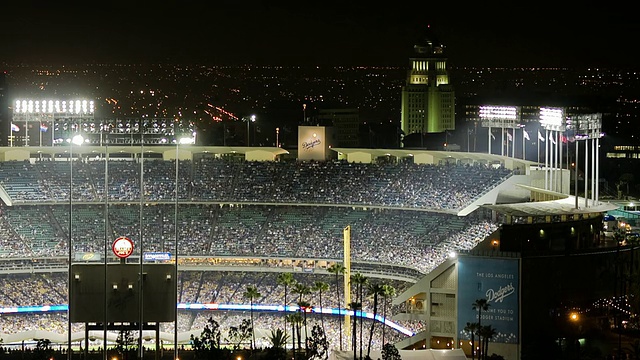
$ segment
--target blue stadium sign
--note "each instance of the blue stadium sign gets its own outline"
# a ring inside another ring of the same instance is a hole
[[[143,257],[145,261],[167,261],[171,259],[171,256],[169,252],[146,252]]]

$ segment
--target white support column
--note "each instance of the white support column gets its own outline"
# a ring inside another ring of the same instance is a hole
[[[595,185],[597,181],[596,172],[596,157],[595,153],[596,149],[595,142],[595,131],[592,131],[591,135],[592,135],[591,145],[592,155],[592,159],[591,163],[592,167],[591,173],[592,178],[591,189],[591,202],[592,206],[595,206]]]
[[[545,172],[545,184],[544,188],[545,190],[549,190],[549,156],[548,152],[549,144],[549,130],[545,129],[545,168],[544,166]]]
[[[562,171],[563,165],[563,147],[564,147],[562,139],[563,137],[562,132],[559,137],[559,168],[558,166],[559,174],[559,182],[560,192],[563,192],[563,169]]]
[[[596,193],[595,200],[597,203],[599,200],[599,137],[600,139],[599,133],[596,139],[596,155],[595,159],[596,165],[596,180],[597,178],[596,186],[595,195]]]
[[[588,136],[586,140],[585,138],[585,154],[584,175],[584,182],[585,180],[584,188],[585,208],[589,207],[588,206],[588,184],[589,170],[588,165],[589,155],[589,151],[588,147],[589,145],[589,141]]]

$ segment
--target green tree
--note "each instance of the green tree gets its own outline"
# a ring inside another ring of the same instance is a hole
[[[321,281],[316,281],[313,287],[313,291],[317,291],[319,295],[319,305],[321,310],[323,310],[323,299],[322,295],[329,290],[329,286],[330,285],[325,282]],[[324,321],[323,311],[321,311],[320,314],[321,324],[323,332],[323,333],[327,333],[326,332]]]
[[[383,316],[386,320],[387,314],[387,309],[388,301],[389,299],[394,297],[396,293],[396,291],[394,287],[390,285],[384,283],[383,288],[384,288],[383,297],[384,302],[383,303]],[[384,346],[385,342],[385,336],[386,324],[382,329],[382,343]]]
[[[368,345],[367,352],[367,357],[370,357],[371,346],[372,344],[374,331],[374,327],[376,323],[376,316],[378,315],[378,311],[379,297],[384,295],[384,287],[380,284],[376,283],[374,284],[368,284],[367,289],[369,295],[373,297],[373,320],[370,328]]]
[[[477,332],[479,324],[475,322],[472,323],[468,322],[467,321],[464,331],[468,331],[470,333],[471,343],[471,352],[472,360],[476,359],[475,358],[475,333]]]
[[[132,331],[128,330],[121,329],[118,333],[116,340],[116,349],[123,359],[127,359],[129,353],[132,348],[132,346],[136,341]]]
[[[219,323],[212,318],[210,316],[206,324],[199,337],[195,336],[192,334],[190,338],[194,351],[195,357],[199,359],[206,359],[214,357],[220,357],[219,354],[221,350],[221,332]]]
[[[284,321],[284,336],[287,337],[287,302],[288,290],[292,287],[295,282],[295,280],[292,273],[289,272],[279,273],[276,280],[278,285],[284,286],[284,310],[285,316],[283,317]]]
[[[252,337],[251,350],[255,349],[255,337],[254,318],[253,314],[254,312],[253,308],[254,300],[259,299],[262,295],[260,294],[255,286],[249,285],[243,295],[244,298],[250,300],[250,315],[251,319]]]
[[[49,359],[53,358],[53,350],[51,347],[51,341],[48,339],[33,339],[36,340],[36,347],[34,353],[34,358],[37,359]]]
[[[338,308],[341,314],[342,311],[341,306],[340,281],[339,277],[345,273],[346,269],[341,263],[335,263],[330,266],[327,269],[328,272],[335,275],[336,291],[336,296],[338,303]],[[340,317],[339,322],[339,331],[340,345],[339,347],[342,352],[343,348],[343,339],[342,320]]]
[[[308,354],[307,358],[311,360],[324,360],[328,359],[328,352],[329,344],[325,334],[324,329],[317,324],[313,326],[310,339],[308,340],[309,348]]]
[[[267,350],[267,354],[269,359],[278,360],[286,360],[286,351],[287,337],[282,329],[278,329],[274,330],[272,329],[268,338],[269,342],[271,343],[271,347]]]
[[[242,319],[240,326],[230,326],[228,331],[227,342],[231,343],[234,351],[239,349],[241,344],[248,339],[250,339],[253,333],[253,329],[251,321],[248,319]]]
[[[360,303],[361,309],[362,310],[363,303],[364,299],[364,289],[368,282],[368,278],[358,272],[352,276],[351,280],[356,286],[357,302]],[[363,341],[363,317],[360,312],[359,322],[360,336],[359,344],[360,348],[359,355],[362,359]]]
[[[382,360],[401,360],[402,358],[398,350],[395,345],[388,343],[390,344],[384,344],[382,350]]]

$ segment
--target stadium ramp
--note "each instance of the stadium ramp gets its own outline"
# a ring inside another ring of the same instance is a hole
[[[488,189],[480,195],[469,205],[461,209],[457,214],[459,216],[466,216],[473,212],[483,205],[494,205],[507,199],[511,202],[525,202],[529,201],[530,192],[517,185],[524,184],[530,184],[531,178],[526,175],[512,175],[496,186],[490,189]]]

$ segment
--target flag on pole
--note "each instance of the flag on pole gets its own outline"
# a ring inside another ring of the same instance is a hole
[[[529,135],[526,131],[526,130],[523,129],[523,135],[526,140],[530,140],[530,136]]]
[[[495,136],[494,136],[493,132],[490,132],[490,137],[491,135],[492,140],[495,140]]]
[[[545,140],[541,133],[540,132],[539,130],[538,132],[538,138],[541,142],[545,142]]]
[[[17,125],[12,123],[11,126],[11,131],[14,132],[19,132],[20,130],[20,129]]]
[[[553,137],[551,133],[550,133],[548,138],[551,144],[555,145],[556,143],[556,142]]]
[[[513,141],[513,136],[512,138],[511,132],[510,134],[507,130],[506,132],[508,141]]]

